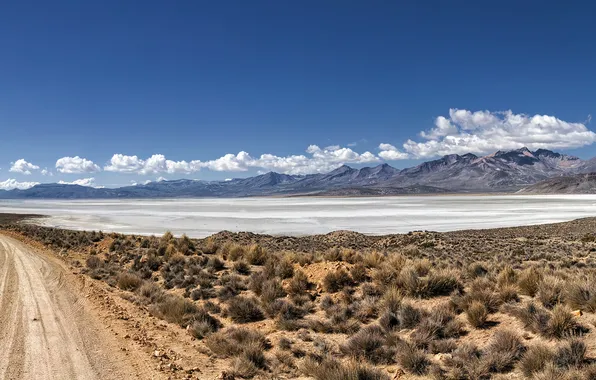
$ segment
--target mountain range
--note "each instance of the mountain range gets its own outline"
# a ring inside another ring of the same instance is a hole
[[[41,184],[25,190],[0,191],[0,199],[24,199],[35,198],[62,199],[111,198],[217,197],[277,196],[298,195],[325,195],[329,196],[386,195],[455,192],[514,192],[549,178],[596,172],[596,158],[588,160],[543,149],[532,151],[526,148],[496,152],[486,156],[477,156],[470,153],[462,155],[453,154],[409,168],[399,170],[387,164],[357,169],[344,165],[328,173],[304,175],[291,175],[272,172],[248,178],[240,178],[224,181],[179,180],[152,182],[147,184],[114,188],[95,188],[76,185],[52,184]]]

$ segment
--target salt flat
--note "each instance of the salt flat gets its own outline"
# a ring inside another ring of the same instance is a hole
[[[40,222],[45,225],[64,228],[112,231],[124,233],[161,234],[168,230],[178,235],[184,233],[192,237],[204,237],[223,230],[276,234],[298,235],[324,233],[336,230],[351,230],[369,234],[405,233],[414,230],[444,231],[538,224],[565,221],[583,217],[596,216],[596,195],[502,196],[424,196],[365,198],[254,198],[232,199],[151,199],[129,200],[0,200],[0,212],[45,214],[51,216]]]

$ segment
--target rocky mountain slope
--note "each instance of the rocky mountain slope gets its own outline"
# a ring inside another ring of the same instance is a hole
[[[44,184],[25,190],[0,191],[0,198],[15,198],[19,199],[38,198],[76,199],[95,198],[146,198],[169,197],[233,197],[287,195],[381,195],[421,193],[466,192],[514,192],[550,178],[562,177],[596,171],[596,159],[584,161],[576,157],[541,149],[533,152],[526,148],[509,151],[500,151],[481,157],[470,153],[463,155],[448,155],[436,160],[426,162],[411,168],[400,170],[385,164],[357,169],[344,165],[328,173],[305,175],[289,175],[272,172],[248,178],[239,178],[228,181],[213,181],[181,180],[153,182],[147,184],[111,189],[99,189],[74,185]]]
[[[551,178],[537,183],[521,190],[517,193],[524,194],[596,194],[596,173],[590,173],[586,174],[580,174],[569,176]]]

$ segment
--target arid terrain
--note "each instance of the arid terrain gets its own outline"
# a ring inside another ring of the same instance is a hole
[[[596,378],[596,217],[549,225],[442,233],[419,231],[400,235],[370,236],[342,231],[323,235],[288,237],[223,232],[202,240],[169,235],[154,237],[64,230],[19,223],[19,217],[3,216],[0,243],[2,300],[0,337],[11,346],[0,358],[0,370],[10,378],[27,378],[43,372],[47,378],[79,378],[314,379],[592,379]]]

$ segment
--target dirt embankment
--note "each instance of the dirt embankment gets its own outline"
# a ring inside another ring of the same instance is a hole
[[[57,259],[33,250],[16,239],[0,235],[0,339],[3,349],[0,353],[0,378],[13,379],[94,379],[157,378],[149,363],[127,348],[127,344],[116,339],[97,316],[93,305],[88,301],[84,282],[79,281]]]

